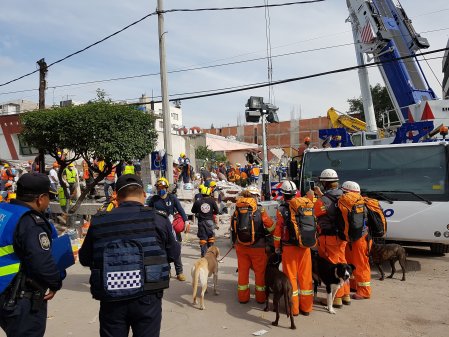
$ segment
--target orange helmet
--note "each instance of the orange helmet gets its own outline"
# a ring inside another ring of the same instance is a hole
[[[60,165],[56,162],[53,163],[53,168],[58,168],[59,166]]]

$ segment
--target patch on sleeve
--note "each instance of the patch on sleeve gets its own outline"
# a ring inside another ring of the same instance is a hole
[[[45,250],[49,250],[50,248],[50,241],[48,237],[47,233],[43,232],[39,234],[39,241],[42,249]]]

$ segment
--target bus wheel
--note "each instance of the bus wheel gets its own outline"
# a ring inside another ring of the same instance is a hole
[[[433,254],[442,255],[449,252],[449,245],[447,245],[439,243],[432,243],[430,246],[431,251]]]

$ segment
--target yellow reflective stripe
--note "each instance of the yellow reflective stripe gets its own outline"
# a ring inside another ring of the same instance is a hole
[[[359,286],[366,287],[370,286],[370,282],[358,282],[357,285]]]
[[[299,293],[297,289],[296,291],[293,291],[292,296],[298,296]]]
[[[273,236],[273,239],[276,241],[280,241],[281,239],[281,237],[275,236]]]
[[[267,287],[263,286],[258,286],[256,285],[255,287],[256,291],[265,291],[265,288]]]
[[[20,267],[20,263],[15,263],[17,264],[13,264],[2,267],[0,267],[0,276],[4,276],[17,273],[18,272]]]
[[[243,291],[249,289],[249,284],[245,285],[238,285],[238,289],[239,291]]]
[[[14,250],[13,245],[10,245],[6,246],[0,247],[0,257],[7,255],[8,255],[14,252]]]
[[[312,295],[313,295],[313,290],[300,290],[300,294],[305,296]]]
[[[271,227],[267,228],[268,232],[270,232],[274,231],[274,230],[276,227],[276,223],[274,223]]]

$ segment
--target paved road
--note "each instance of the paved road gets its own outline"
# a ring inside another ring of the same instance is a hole
[[[220,295],[214,296],[212,290],[206,296],[206,310],[202,311],[191,305],[192,293],[190,271],[193,261],[199,257],[199,248],[196,242],[183,245],[183,260],[187,278],[186,283],[173,279],[169,289],[165,292],[163,304],[163,319],[161,335],[165,337],[184,336],[206,337],[237,336],[250,336],[253,332],[264,329],[268,331],[265,336],[333,336],[337,337],[384,336],[447,336],[449,329],[449,257],[439,257],[431,256],[429,250],[409,249],[407,282],[400,282],[401,273],[396,274],[395,279],[379,282],[377,270],[373,270],[373,296],[371,300],[353,302],[351,306],[338,310],[336,315],[329,315],[320,304],[315,304],[313,313],[308,317],[296,317],[297,332],[289,329],[289,321],[284,314],[280,317],[280,327],[272,327],[270,323],[276,314],[263,312],[263,307],[252,300],[246,305],[237,304],[236,295],[236,258],[233,250],[220,266],[219,277]],[[88,337],[98,335],[98,302],[91,299],[88,283],[89,270],[77,264],[70,268],[63,288],[49,304],[47,331],[47,337],[79,336]],[[222,237],[216,242],[223,254],[229,249],[229,240]],[[324,297],[322,288],[318,296]],[[191,235],[189,239],[197,239]]]

